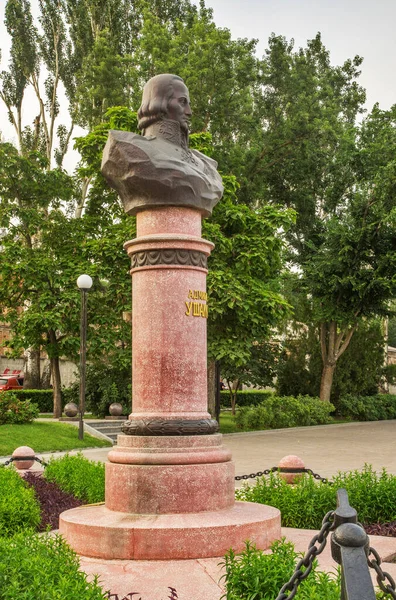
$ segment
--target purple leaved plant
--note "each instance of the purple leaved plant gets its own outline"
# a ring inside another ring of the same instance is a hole
[[[40,504],[41,514],[41,522],[38,530],[43,531],[50,527],[50,529],[58,529],[59,525],[59,515],[64,511],[82,505],[82,502],[70,494],[63,491],[54,483],[49,482],[42,477],[40,473],[30,472],[26,472],[23,477],[27,483],[34,488],[38,500]]]

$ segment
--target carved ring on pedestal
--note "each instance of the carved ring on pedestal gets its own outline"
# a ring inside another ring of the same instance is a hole
[[[217,420],[212,419],[190,420],[176,420],[156,419],[151,420],[140,419],[142,420],[127,421],[122,424],[122,431],[125,435],[148,436],[176,436],[199,435],[209,435],[217,433],[219,428]]]
[[[167,265],[193,266],[207,269],[207,255],[202,252],[194,250],[178,249],[162,249],[138,251],[131,255],[131,265],[133,269],[145,266],[153,266],[162,264]]]

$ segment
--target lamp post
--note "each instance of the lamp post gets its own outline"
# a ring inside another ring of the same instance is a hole
[[[79,440],[83,440],[84,430],[83,423],[83,419],[85,408],[85,390],[86,368],[86,347],[87,325],[87,292],[92,286],[92,279],[89,275],[83,274],[77,278],[77,285],[81,292],[81,309],[80,332],[80,387],[79,410],[79,431],[78,436]]]

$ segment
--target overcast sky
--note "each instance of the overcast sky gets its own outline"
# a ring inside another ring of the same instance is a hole
[[[206,4],[214,9],[214,21],[218,26],[230,28],[233,38],[242,37],[259,39],[257,50],[260,57],[264,52],[271,32],[295,39],[295,47],[305,46],[307,39],[312,39],[320,30],[324,44],[330,52],[331,62],[336,65],[358,54],[364,58],[360,82],[367,91],[367,108],[370,109],[375,102],[379,102],[382,109],[386,109],[396,103],[396,37],[395,33],[396,21],[396,0],[206,0]],[[8,45],[7,35],[3,23],[5,0],[0,0],[0,46],[3,52],[1,68],[5,67]],[[15,141],[14,133],[8,122],[4,109],[0,105],[0,128],[6,140]],[[32,112],[27,107],[25,111],[25,121],[32,120],[38,110],[29,102]],[[38,4],[38,0],[31,0],[33,11]],[[72,167],[72,159],[69,159],[67,166]]]

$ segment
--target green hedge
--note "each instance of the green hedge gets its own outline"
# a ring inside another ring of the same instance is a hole
[[[249,406],[255,406],[264,402],[267,398],[271,398],[274,394],[273,392],[266,390],[242,390],[237,392],[236,404],[238,407]],[[220,392],[220,403],[222,407],[227,408],[231,408],[231,402],[229,390],[225,390]]]
[[[335,409],[331,403],[323,402],[318,398],[314,398],[307,396],[298,396],[297,398],[289,396],[270,396],[261,405],[240,408],[237,412],[235,418],[237,426],[242,430],[267,429],[273,429],[291,427],[317,425],[329,423],[333,420],[330,415]]]
[[[32,389],[33,390],[25,389],[19,390],[13,390],[20,400],[29,400],[37,405],[40,413],[53,413],[53,390],[51,389],[40,390]],[[62,393],[62,408],[66,403]]]
[[[39,504],[35,496],[34,490],[27,485],[16,471],[12,468],[1,466],[0,469],[0,538],[3,536],[10,536],[16,533],[30,528],[34,529],[39,525],[41,518]],[[0,591],[3,587],[0,584]],[[0,551],[0,556],[3,557]],[[0,597],[3,597],[0,592]]]
[[[396,419],[396,395],[386,394],[378,394],[371,396],[357,396],[349,394],[341,397],[338,402],[337,411],[340,416],[359,421],[371,421],[392,419]]]
[[[336,509],[336,491],[340,488],[347,489],[350,505],[357,510],[359,521],[364,524],[381,523],[388,523],[396,520],[396,475],[388,474],[384,468],[380,474],[376,473],[370,465],[366,465],[362,471],[357,471],[340,473],[330,480],[332,484],[318,482],[310,475],[302,475],[294,486],[289,485],[276,473],[271,474],[268,478],[264,477],[257,480],[254,486],[246,486],[236,492],[236,498],[240,500],[265,504],[278,508],[281,512],[282,526],[306,529],[320,529],[323,517],[327,512]]]
[[[254,599],[276,600],[280,589],[291,577],[302,554],[296,552],[292,543],[288,542],[283,538],[272,543],[270,554],[257,549],[247,541],[245,550],[237,556],[231,549],[226,555],[223,563],[224,569],[224,581],[227,600]],[[329,574],[319,571],[316,559],[309,576],[300,583],[297,596],[301,600],[339,600],[341,591],[340,572],[334,579],[334,574]]]
[[[11,538],[0,538],[0,554],[1,558],[0,579],[0,599],[5,600],[20,600],[24,599],[39,600],[61,599],[68,600],[103,600],[108,597],[102,590],[98,583],[97,575],[89,582],[86,574],[79,570],[79,560],[75,553],[60,536],[38,535],[30,532],[18,534]]]
[[[55,483],[64,491],[73,495],[85,503],[95,503],[104,501],[105,491],[105,468],[104,463],[91,461],[80,454],[72,456],[67,454],[60,458],[52,458],[45,470],[44,475],[45,479]]]

